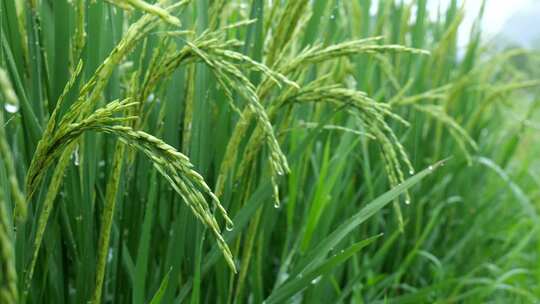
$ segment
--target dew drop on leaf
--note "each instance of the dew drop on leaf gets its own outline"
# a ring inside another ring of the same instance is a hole
[[[19,110],[19,106],[16,104],[6,103],[4,106],[5,111],[13,114],[18,112]]]
[[[72,154],[72,158],[75,166],[79,166],[80,162],[78,149],[78,145],[73,152]]]

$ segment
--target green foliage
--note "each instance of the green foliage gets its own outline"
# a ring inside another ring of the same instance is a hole
[[[0,303],[8,303],[280,303],[317,303],[536,302],[540,300],[539,229],[540,176],[538,122],[538,56],[516,49],[494,53],[481,43],[480,17],[470,30],[460,26],[466,12],[454,1],[432,21],[428,16],[426,1],[379,1],[375,15],[372,1],[304,0],[156,0],[71,0],[0,0]],[[471,30],[470,40],[465,48],[458,47],[458,32]]]

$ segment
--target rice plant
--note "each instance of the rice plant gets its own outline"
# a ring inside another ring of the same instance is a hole
[[[540,172],[538,134],[538,54],[518,49],[494,52],[482,39],[482,10],[471,29],[463,29],[464,5],[455,0],[434,19],[427,15],[427,1],[313,0],[94,0],[0,0],[0,270],[0,303],[442,303],[467,302],[533,303],[540,300],[539,235]],[[458,32],[471,31],[467,47],[458,47]]]

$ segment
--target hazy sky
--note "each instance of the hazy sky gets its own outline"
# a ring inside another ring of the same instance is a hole
[[[525,9],[532,4],[536,0],[487,0],[482,26],[484,39],[489,39],[501,31],[506,22],[516,13],[520,10]],[[471,27],[473,22],[479,11],[482,1],[478,0],[466,0],[466,15],[459,38],[459,45],[464,46],[468,40],[469,30]],[[430,0],[431,4],[436,6],[439,1]],[[441,4],[451,2],[447,0],[440,0]]]
[[[540,0],[487,0],[487,2],[483,22],[483,37],[488,39],[499,32],[505,24],[514,14],[520,10],[524,10],[535,2],[539,4]],[[475,18],[478,14],[482,1],[478,0],[457,0],[461,5],[465,1],[466,7],[466,14],[465,19],[463,22],[462,31],[460,31],[459,44],[462,46],[466,45],[468,38],[469,31]],[[433,17],[436,17],[439,6],[444,10],[451,1],[449,0],[428,0],[428,5],[430,13]],[[404,0],[408,2],[413,0]],[[379,1],[375,0],[375,4]]]
[[[484,23],[485,29],[489,32],[498,32],[507,20],[517,11],[526,7],[531,4],[540,0],[487,0],[486,9],[484,17]],[[469,25],[478,13],[482,0],[459,0],[458,3],[462,4],[464,1],[466,4],[466,21]],[[451,1],[449,0],[428,0],[428,6],[433,17],[436,16],[438,7],[445,9]],[[378,0],[374,0],[371,8],[376,9]],[[410,2],[413,0],[406,0],[406,2]]]
[[[514,14],[521,9],[523,9],[532,4],[536,0],[488,0],[484,17],[483,27],[489,35],[499,32],[507,20]],[[466,23],[471,24],[474,17],[478,11],[481,4],[481,0],[469,0],[466,2],[467,8],[467,14]],[[442,2],[449,2],[446,0],[442,0]],[[438,1],[430,1],[434,3]]]
[[[505,44],[517,45],[528,48],[537,48],[540,43],[540,0],[486,0],[486,5],[483,18],[482,27],[482,39],[486,42],[497,42],[502,45],[500,41]],[[465,4],[465,17],[460,27],[458,38],[458,47],[463,50],[467,45],[474,20],[478,15],[483,0],[457,0],[459,6]],[[452,0],[427,0],[428,12],[431,18],[436,19],[439,11],[445,12]],[[380,2],[385,0],[372,0],[371,13],[375,15]],[[407,3],[411,3],[416,0],[401,0]],[[339,0],[342,1],[351,1],[349,0]]]

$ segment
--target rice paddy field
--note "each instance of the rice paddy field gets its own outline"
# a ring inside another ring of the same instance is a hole
[[[540,56],[537,51],[498,47],[483,38],[482,9],[471,28],[464,28],[463,18],[470,15],[461,1],[453,0],[433,16],[427,9],[429,1],[307,0],[0,0],[0,303],[225,303],[540,303]],[[469,33],[465,47],[457,43],[462,32]]]

